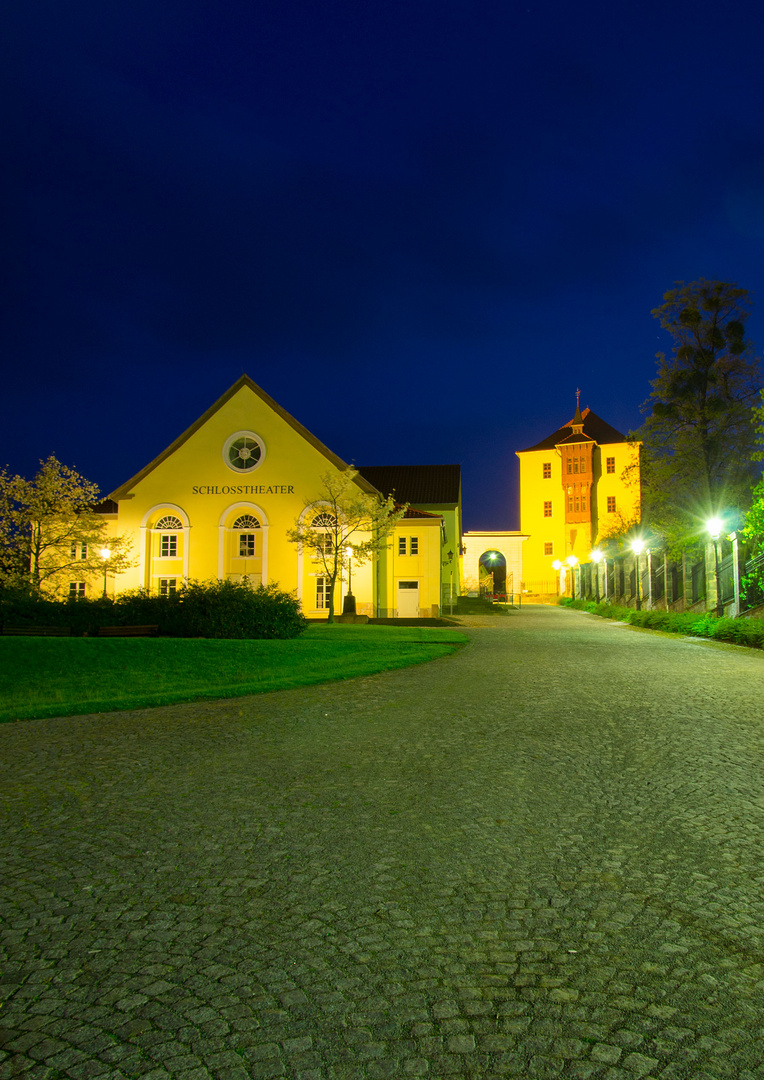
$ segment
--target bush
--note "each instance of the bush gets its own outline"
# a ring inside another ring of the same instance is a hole
[[[559,605],[589,612],[605,618],[626,622],[634,626],[667,632],[688,635],[764,649],[764,620],[743,618],[738,619],[720,618],[708,613],[699,614],[688,612],[682,613],[659,610],[649,610],[615,606],[603,601],[598,604],[591,601],[562,598]]]
[[[151,595],[142,590],[119,594],[116,599],[104,598],[59,601],[22,592],[0,591],[0,624],[11,626],[69,626],[75,635],[96,635],[101,626],[158,625],[162,636],[252,639],[286,639],[298,636],[307,625],[295,596],[280,589],[277,584],[252,588],[246,583],[226,581],[212,582],[189,582],[171,596]]]

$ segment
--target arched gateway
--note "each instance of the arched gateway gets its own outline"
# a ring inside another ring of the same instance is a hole
[[[481,591],[481,578],[484,583],[492,583],[494,595],[511,603],[513,595],[517,602],[521,591],[522,569],[522,545],[528,535],[515,531],[495,532],[465,532],[463,536],[464,555],[463,560],[463,592],[467,595],[479,595]]]

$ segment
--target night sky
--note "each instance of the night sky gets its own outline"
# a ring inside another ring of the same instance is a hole
[[[109,492],[158,454],[245,372],[343,459],[361,464],[461,463],[467,529],[518,528],[516,450],[532,445],[572,418],[578,386],[582,402],[623,432],[638,426],[658,352],[671,344],[649,313],[675,281],[706,277],[735,281],[754,294],[750,336],[764,345],[764,16],[759,2],[548,0],[304,0],[75,0],[18,0],[5,14],[3,142],[6,274],[0,463],[28,476],[51,451]]]

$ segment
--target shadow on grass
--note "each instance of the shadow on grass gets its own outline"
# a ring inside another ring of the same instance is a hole
[[[334,625],[313,625],[298,638],[289,640],[259,640],[48,638],[0,638],[0,722],[139,708],[268,692],[357,677],[419,664],[453,653],[468,640],[464,634],[449,628]]]

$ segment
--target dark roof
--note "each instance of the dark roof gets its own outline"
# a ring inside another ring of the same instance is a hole
[[[419,505],[458,505],[460,498],[460,465],[397,465],[395,466],[357,466],[359,473],[378,490],[386,495],[393,495],[398,502]]]
[[[628,441],[626,437],[586,407],[581,414],[583,421],[583,433],[586,439],[572,438],[573,419],[555,432],[537,444],[517,452],[518,453],[550,449],[564,442],[586,441],[590,439],[599,444],[609,444]]]
[[[434,521],[443,520],[441,515],[428,512],[409,506],[403,515],[403,519],[430,519]],[[400,506],[402,504],[396,504]]]
[[[103,515],[117,515],[119,510],[118,503],[111,499],[107,498],[96,504],[93,507],[94,512]]]

